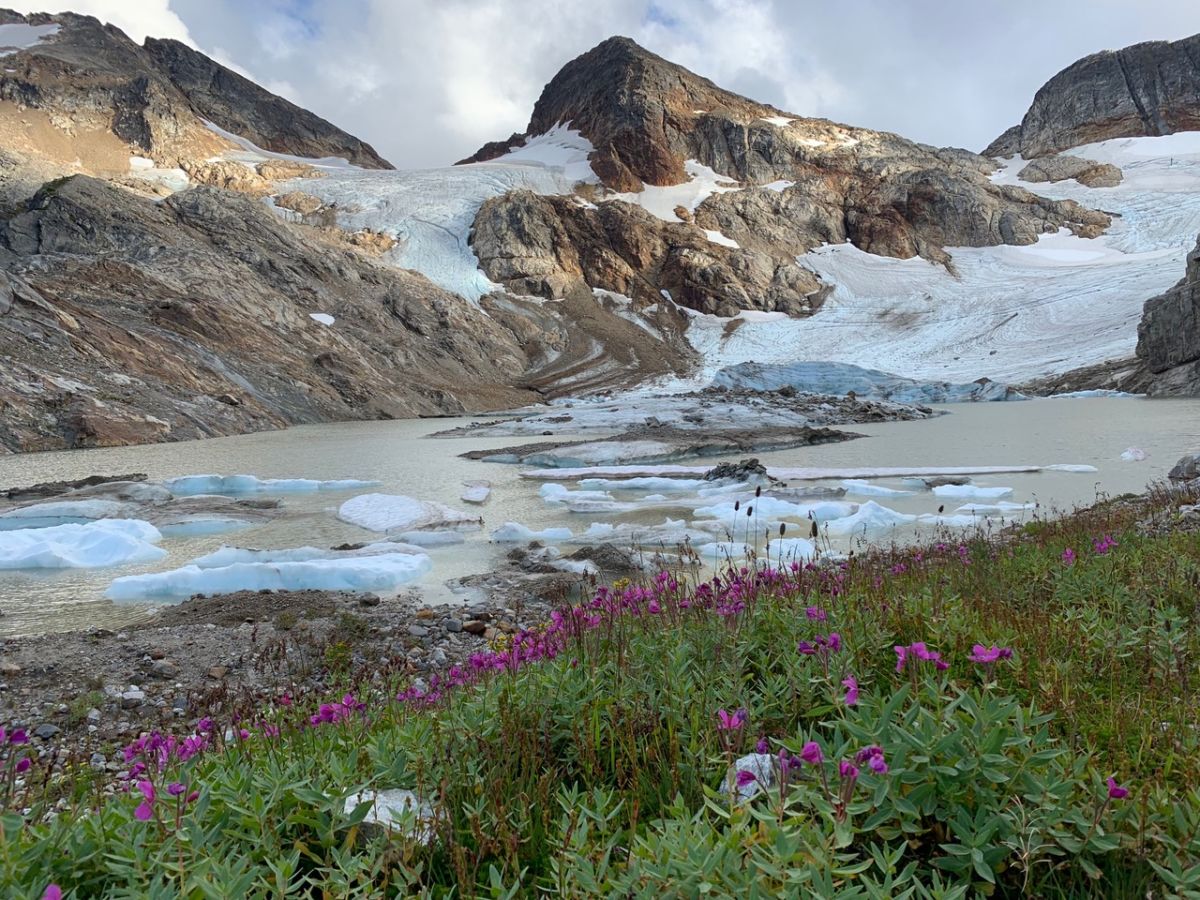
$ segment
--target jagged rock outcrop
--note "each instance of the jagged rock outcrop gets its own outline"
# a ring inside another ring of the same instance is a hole
[[[674,213],[679,222],[722,233],[743,248],[740,257],[685,243],[673,232],[633,219],[641,245],[662,241],[680,249],[652,253],[650,288],[666,287],[659,275],[673,264],[682,271],[676,280],[693,286],[678,302],[709,311],[732,308],[785,309],[799,313],[811,311],[813,289],[812,278],[795,275],[786,262],[825,242],[851,242],[868,252],[905,259],[916,255],[949,263],[944,247],[1034,243],[1040,235],[1065,226],[1084,236],[1096,236],[1111,223],[1108,216],[1067,201],[1046,200],[1018,187],[993,184],[987,177],[995,165],[965,150],[931,148],[890,134],[791,115],[732,93],[617,36],[568,63],[544,89],[525,133],[485,147],[465,162],[495,159],[532,137],[567,122],[594,145],[590,165],[606,189],[623,192],[687,182],[686,161],[695,160],[743,188],[709,195],[693,212],[681,207]],[[476,221],[476,246],[486,271],[499,273],[500,281],[526,280],[538,283],[540,292],[553,296],[554,284],[580,276],[594,287],[610,287],[612,279],[593,280],[594,269],[573,261],[587,255],[573,238],[580,229],[566,226],[558,231],[574,249],[531,252],[518,232],[507,247],[494,227],[505,201],[514,205],[513,220],[529,218],[530,198],[512,195],[489,204]],[[731,282],[720,268],[692,257],[699,252],[732,269],[735,257],[751,277]],[[555,210],[557,219],[596,220],[593,234],[611,214]],[[601,240],[605,258],[614,241]],[[764,283],[764,260],[771,263]]]
[[[1200,34],[1172,42],[1156,41],[1136,44],[1117,51],[1106,51],[1086,56],[1055,75],[1038,92],[1020,124],[1007,130],[982,152],[985,156],[1006,157],[1019,154],[1026,158],[1040,157],[1093,142],[1123,137],[1164,135],[1180,131],[1200,130]]]
[[[745,308],[803,314],[819,306],[823,287],[815,275],[785,256],[774,258],[763,251],[736,249],[712,242],[697,225],[666,223],[637,206],[624,203],[585,204],[573,197],[544,196],[519,190],[484,202],[476,218],[471,243],[487,276],[515,293],[560,298],[580,284],[624,294],[644,305],[659,303],[665,289],[678,304],[707,313],[730,316]]]
[[[311,158],[340,157],[364,168],[393,168],[371,146],[312,113],[278,96],[176,40],[147,38],[144,49],[158,68],[186,97],[197,113],[222,128],[270,151]]]
[[[24,16],[0,8],[0,24],[56,26],[58,31],[5,57],[0,73],[0,133],[11,147],[11,132],[27,127],[30,109],[44,118],[44,133],[56,128],[61,135],[41,134],[35,150],[60,142],[59,156],[81,159],[83,171],[99,174],[128,171],[130,151],[152,158],[162,166],[197,165],[234,145],[205,126],[204,119],[269,149],[308,157],[343,156],[364,167],[391,168],[369,145],[176,42],[149,40],[143,49],[118,29],[92,17],[73,14]]]
[[[503,314],[491,318],[417,274],[377,264],[309,228],[301,232],[246,196],[213,188],[196,187],[155,203],[82,175],[45,186],[24,211],[0,225],[0,341],[5,358],[0,370],[0,449],[22,450],[119,444],[237,433],[303,422],[440,414],[508,406],[533,399],[532,393],[510,386],[525,370],[537,344],[505,327]],[[311,320],[312,312],[335,316],[333,327]]]
[[[1138,327],[1137,356],[1152,375],[1149,391],[1153,396],[1200,396],[1200,238],[1196,247],[1188,254],[1184,278],[1175,287],[1145,303],[1142,319]]]
[[[1032,183],[1055,182],[1072,179],[1087,187],[1113,187],[1121,183],[1123,175],[1119,167],[1109,163],[1103,163],[1068,155],[1060,155],[1033,160],[1021,169],[1017,176],[1023,181]]]

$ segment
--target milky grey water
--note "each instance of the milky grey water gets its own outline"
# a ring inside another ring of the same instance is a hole
[[[453,599],[445,580],[486,571],[510,547],[488,543],[487,531],[511,520],[536,528],[565,525],[578,532],[594,521],[662,522],[662,511],[580,516],[541,501],[537,482],[519,478],[519,467],[459,459],[463,451],[529,442],[525,439],[431,439],[427,435],[471,421],[444,419],[330,424],[195,442],[0,457],[0,486],[7,487],[100,474],[146,473],[151,480],[201,473],[247,473],[263,477],[348,478],[380,480],[380,491],[440,501],[459,508],[463,481],[487,478],[494,484],[492,496],[481,509],[486,527],[463,544],[430,550],[434,570],[415,585],[434,603]],[[851,426],[866,438],[845,443],[759,454],[765,464],[797,466],[930,466],[1091,464],[1099,471],[1087,474],[1052,472],[976,477],[975,484],[1013,487],[1011,500],[1064,509],[1091,502],[1098,495],[1138,491],[1165,474],[1183,452],[1200,448],[1200,401],[1099,398],[947,406],[948,414],[932,420]],[[224,544],[262,549],[371,540],[372,534],[335,519],[336,507],[355,492],[281,495],[288,514],[275,522],[233,533],[164,539],[170,557],[160,563],[98,570],[0,572],[0,636],[99,626],[114,627],[149,617],[155,607],[147,604],[113,604],[102,593],[115,576],[177,567]],[[948,511],[963,501],[947,501],[926,494],[875,499],[903,513],[932,513],[945,501]],[[1144,462],[1122,462],[1120,454],[1131,446],[1149,454]]]

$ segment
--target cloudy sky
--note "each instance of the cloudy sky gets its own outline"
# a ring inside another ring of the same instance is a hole
[[[74,9],[113,22],[139,41],[148,35],[180,38],[370,142],[399,168],[441,165],[468,155],[483,143],[523,130],[539,91],[563,63],[613,34],[623,34],[733,90],[790,111],[903,134],[922,142],[979,149],[1022,115],[1036,89],[1055,72],[1085,54],[1150,39],[1176,39],[1200,31],[1200,8],[1194,0],[1000,0],[985,4],[955,0],[453,0],[77,0],[65,3],[0,0],[23,11]]]

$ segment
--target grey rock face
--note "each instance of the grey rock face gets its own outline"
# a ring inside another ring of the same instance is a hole
[[[1196,247],[1188,254],[1184,279],[1165,293],[1146,302],[1138,329],[1137,356],[1153,375],[1150,394],[1161,396],[1200,396],[1200,239]]]
[[[1006,131],[982,152],[985,156],[1006,157],[1019,153],[1026,158],[1043,156],[1088,143],[1120,137],[1161,135],[1200,129],[1200,34],[1172,42],[1154,41],[1089,55],[1060,71],[1039,90],[1021,123]]]
[[[1034,183],[1063,181],[1073,179],[1088,187],[1113,187],[1121,183],[1123,175],[1119,167],[1108,163],[1103,163],[1068,155],[1060,155],[1034,160],[1022,168],[1018,175],[1021,180]]]
[[[183,93],[197,113],[224,129],[237,134],[270,151],[311,158],[335,156],[366,168],[391,169],[391,165],[369,145],[312,113],[289,102],[175,40],[147,38],[144,49],[160,72]]]
[[[1168,474],[1168,478],[1173,481],[1190,481],[1200,477],[1200,451],[1188,454],[1181,458]]]

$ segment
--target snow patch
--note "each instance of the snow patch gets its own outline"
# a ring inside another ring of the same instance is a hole
[[[740,189],[740,185],[695,160],[687,160],[684,168],[690,180],[678,185],[662,186],[644,184],[641,191],[634,193],[614,193],[605,198],[606,202],[621,201],[640,206],[656,217],[671,223],[681,221],[674,210],[680,206],[692,213],[706,199],[714,194]]]
[[[740,245],[734,240],[727,237],[719,231],[705,229],[704,232],[709,241],[717,244],[735,249],[740,249]]]
[[[313,320],[325,326],[332,326],[336,321],[334,316],[326,313],[310,313],[309,317]]]

